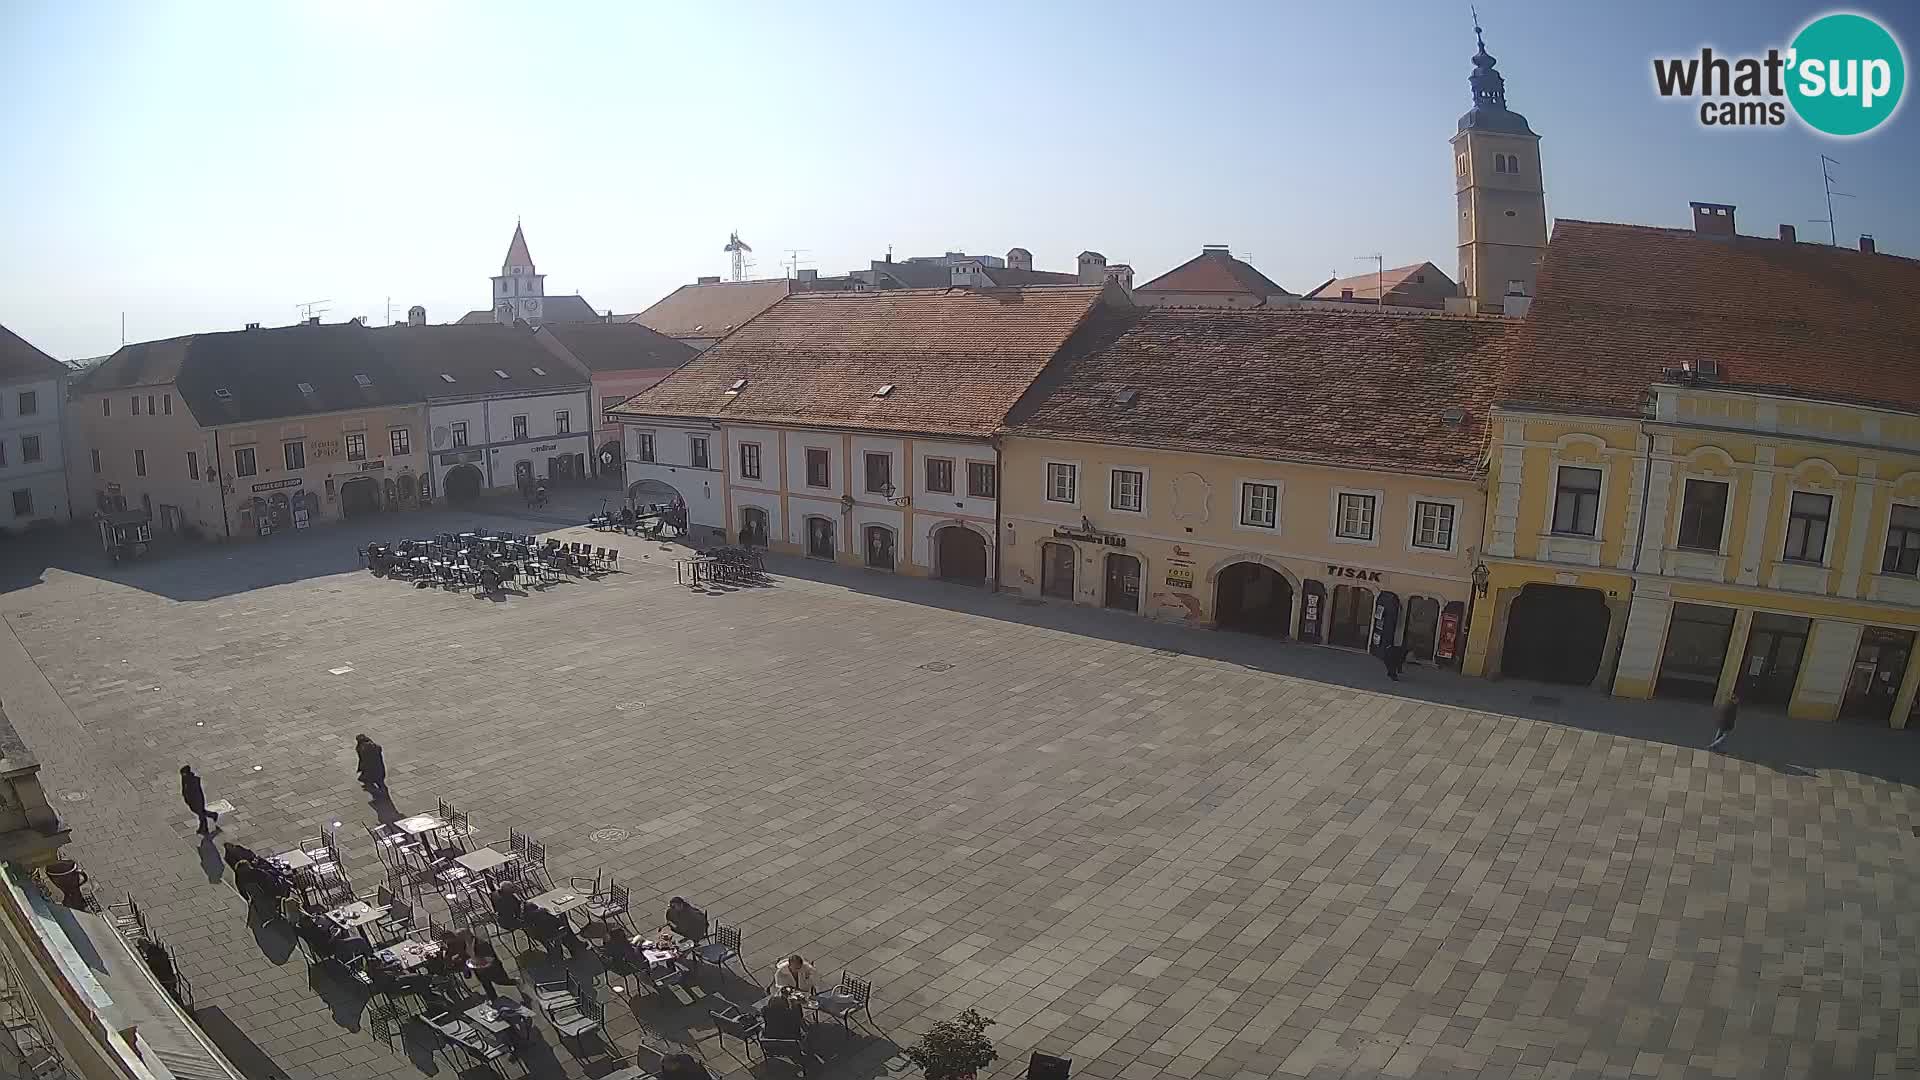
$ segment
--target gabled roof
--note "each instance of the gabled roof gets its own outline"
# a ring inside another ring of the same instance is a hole
[[[1207,248],[1199,255],[1138,288],[1135,292],[1163,292],[1244,294],[1260,297],[1293,295],[1249,264],[1235,258],[1224,248]]]
[[[1451,278],[1429,261],[1385,270],[1377,274],[1369,273],[1332,279],[1304,295],[1304,299],[1340,301],[1345,290],[1351,290],[1353,300],[1378,301],[1383,289],[1387,295],[1389,304],[1410,300],[1416,301],[1411,306],[1430,306],[1438,308],[1440,304],[1428,304],[1422,297],[1406,296],[1396,299],[1394,294],[1406,286],[1424,286],[1439,296],[1453,292],[1455,287]]]
[[[4,327],[0,325],[0,381],[21,378],[53,378],[71,374],[71,369],[57,361]]]
[[[698,353],[692,347],[637,323],[561,323],[542,326],[539,333],[554,340],[585,368],[594,373],[619,371],[676,369],[689,361]]]
[[[1006,267],[982,267],[980,271],[996,286],[1007,287],[1017,287],[1039,285],[1076,285],[1080,282],[1077,273],[1049,271],[1028,270]]]
[[[1492,376],[1518,330],[1517,321],[1495,317],[1435,316],[1291,306],[1271,309],[1145,308],[1100,313],[1065,354],[1027,393],[1006,421],[1011,434],[1099,441],[1208,453],[1268,457],[1459,478],[1476,476],[1484,458]]]
[[[1126,304],[1125,298],[1096,286],[1023,289],[940,289],[796,294],[783,299],[667,378],[610,411],[623,415],[693,417],[734,421],[980,438],[992,435],[1017,399],[1091,312],[1105,303]]]
[[[405,373],[428,399],[454,398],[485,394],[519,394],[576,390],[591,380],[587,371],[561,349],[549,348],[532,328],[519,324],[392,326],[371,331],[381,352],[395,368]]]
[[[539,325],[557,322],[576,322],[599,321],[605,317],[579,295],[542,296],[542,317],[534,321]],[[493,309],[477,309],[462,316],[454,325],[495,324]]]
[[[719,338],[758,315],[789,294],[791,282],[785,278],[683,285],[634,317],[635,321],[669,337],[680,338]]]
[[[1724,387],[1920,413],[1920,261],[1815,244],[1746,236],[1706,236],[1687,230],[1561,219],[1556,222],[1527,315],[1518,360],[1501,381],[1500,398],[1513,404],[1639,416],[1650,385],[1668,381],[1662,371],[1688,362],[1715,361]]]
[[[530,268],[534,266],[521,226],[517,221],[516,227],[503,263],[502,273],[506,275],[513,266],[520,266]]]
[[[366,327],[350,322],[342,324],[293,326],[193,335],[125,346],[83,377],[81,393],[99,393],[123,387],[173,384],[191,413],[204,427],[416,402],[422,399],[415,386],[387,363]],[[367,375],[365,386],[355,375]]]

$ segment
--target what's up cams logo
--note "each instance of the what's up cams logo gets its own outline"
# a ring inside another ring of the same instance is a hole
[[[1890,32],[1873,19],[1851,12],[1820,16],[1801,29],[1786,49],[1771,48],[1762,56],[1724,57],[1705,47],[1697,56],[1655,58],[1652,63],[1656,90],[1662,98],[1697,99],[1701,125],[1711,127],[1778,127],[1786,124],[1789,110],[1813,130],[1835,137],[1861,136],[1881,126],[1896,113],[1904,90],[1905,63],[1900,45]]]

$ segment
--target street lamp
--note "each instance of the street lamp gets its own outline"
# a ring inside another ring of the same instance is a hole
[[[1476,595],[1483,597],[1487,595],[1490,575],[1489,568],[1483,563],[1477,563],[1470,574]]]

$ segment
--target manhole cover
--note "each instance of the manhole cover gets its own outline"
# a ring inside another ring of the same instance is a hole
[[[592,841],[598,843],[614,843],[626,840],[630,835],[627,829],[613,827],[609,827],[596,830],[589,836]]]
[[[939,661],[933,661],[920,665],[920,669],[932,672],[942,672],[950,670],[952,665],[948,663]]]
[[[72,791],[64,794],[65,801],[77,803],[86,801],[90,798],[87,793],[80,791]],[[1916,828],[1916,834],[1920,834],[1920,828]]]

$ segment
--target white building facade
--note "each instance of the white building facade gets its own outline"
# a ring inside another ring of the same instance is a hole
[[[45,372],[28,371],[11,378],[0,378],[0,530],[17,532],[39,523],[65,524],[70,518],[66,471],[65,422],[66,376],[54,370],[63,366],[48,358]]]
[[[482,396],[431,398],[428,403],[428,425],[439,492],[457,502],[471,493],[518,489],[523,483],[566,483],[590,476],[592,421],[587,383],[543,392],[514,391]]]

